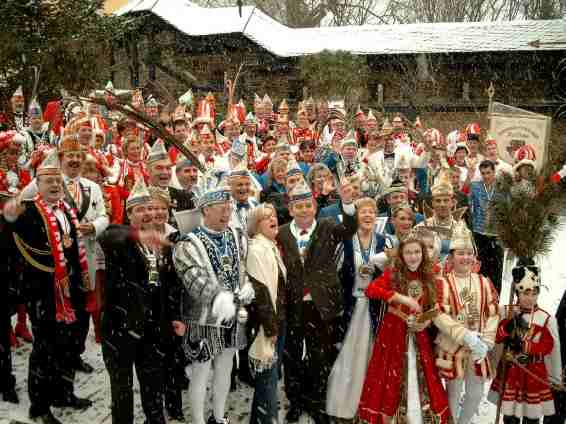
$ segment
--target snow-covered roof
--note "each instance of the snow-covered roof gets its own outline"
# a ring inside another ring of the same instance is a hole
[[[289,57],[313,54],[326,50],[335,51],[348,51],[354,54],[388,55],[397,54],[514,51],[564,50],[566,39],[566,19],[532,21],[443,23],[394,25],[373,25],[307,28],[288,28],[254,7],[243,6],[241,18],[236,7],[212,8],[200,7],[187,0],[133,0],[114,13],[121,15],[131,12],[151,11],[185,34],[192,36],[239,33],[256,43],[276,56]],[[538,39],[541,44],[537,47],[530,44]]]

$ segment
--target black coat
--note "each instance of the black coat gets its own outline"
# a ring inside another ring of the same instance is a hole
[[[17,249],[13,265],[19,272],[16,277],[21,289],[20,293],[24,301],[34,303],[39,301],[42,306],[41,317],[50,320],[55,318],[54,281],[54,273],[39,269],[23,256]],[[34,202],[24,202],[25,210],[14,223],[7,223],[8,229],[22,241],[21,245],[28,245],[24,249],[33,261],[45,267],[54,268],[54,263],[48,238],[48,232],[41,216]],[[72,224],[70,215],[66,214],[71,230],[70,235],[73,241],[72,245],[64,251],[70,283],[71,304],[74,309],[84,309],[86,298],[86,293],[83,289],[83,284],[76,240],[77,236],[77,230]],[[63,234],[61,227],[59,232]]]
[[[352,237],[357,232],[357,224],[356,217],[347,215],[342,210],[343,222],[339,223],[330,218],[319,220],[311,237],[310,243],[306,251],[304,265],[301,260],[295,237],[291,234],[290,224],[284,226],[279,230],[278,241],[281,247],[283,260],[287,270],[287,290],[286,297],[287,309],[286,313],[288,325],[298,327],[302,326],[302,308],[304,292],[304,288],[308,288],[318,311],[324,321],[331,321],[343,313],[344,305],[343,289],[337,273],[337,247],[339,243]]]
[[[131,227],[122,225],[110,225],[107,229],[99,238],[99,242],[105,254],[106,264],[106,277],[105,298],[103,306],[102,335],[107,340],[125,333],[129,333],[140,337],[146,335],[160,342],[168,338],[171,334],[171,321],[180,319],[180,300],[174,293],[178,289],[176,276],[172,279],[171,274],[172,267],[170,255],[165,255],[166,270],[160,270],[160,287],[149,286],[149,266],[137,243],[135,231]]]

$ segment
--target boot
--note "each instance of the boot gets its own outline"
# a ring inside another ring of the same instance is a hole
[[[3,396],[3,400],[10,403],[17,404],[19,403],[19,398],[15,389],[11,388],[12,389],[5,390],[2,395]]]
[[[56,418],[55,418],[51,412],[52,411],[48,411],[47,413],[40,415],[33,415],[31,412],[29,416],[34,422],[41,424],[62,424],[62,422]]]
[[[30,343],[33,342],[33,337],[30,331],[27,326],[27,314],[26,310],[25,305],[21,304],[17,306],[17,323],[15,328],[15,332],[16,336],[20,337],[25,341]]]
[[[16,335],[11,327],[10,328],[10,335],[9,333],[10,340],[10,344],[11,346],[16,348],[20,346],[20,343],[17,338]]]

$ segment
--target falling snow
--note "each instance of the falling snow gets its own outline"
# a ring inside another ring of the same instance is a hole
[[[108,375],[104,367],[100,345],[95,344],[92,328],[87,343],[87,350],[83,358],[96,369],[94,373],[89,375],[78,373],[75,380],[75,391],[78,396],[92,400],[94,405],[87,410],[79,412],[67,409],[53,408],[54,414],[66,424],[111,424],[110,405],[110,384]],[[540,307],[554,314],[566,287],[566,269],[562,264],[564,252],[566,248],[566,227],[558,235],[552,253],[547,257],[542,259],[543,272],[542,277],[547,289],[542,291],[539,300]],[[8,424],[14,420],[29,423],[33,423],[27,417],[29,402],[27,395],[27,382],[28,358],[31,351],[31,344],[26,344],[16,350],[13,358],[20,404],[14,405],[0,401],[0,424]],[[228,396],[227,414],[233,423],[248,423],[253,391],[251,387],[243,384]],[[481,424],[494,421],[495,407],[484,399],[472,424]],[[135,421],[141,423],[145,418],[141,408],[138,382],[134,379]],[[284,422],[284,416],[288,405],[280,381],[280,422]],[[184,412],[186,419],[191,415],[187,392],[183,393]],[[298,423],[304,424],[313,422],[304,414]],[[501,297],[506,297],[504,289]],[[169,421],[173,424],[177,421]]]

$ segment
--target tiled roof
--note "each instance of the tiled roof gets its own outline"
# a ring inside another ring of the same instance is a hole
[[[284,26],[254,7],[244,5],[241,18],[236,7],[214,8],[200,7],[186,0],[133,0],[117,11],[118,15],[140,11],[150,11],[159,16],[182,32],[190,36],[202,36],[218,34],[240,33],[275,55],[283,57],[302,56],[328,50],[335,51],[342,50],[357,54],[386,55],[416,53],[493,52],[504,51],[566,50],[566,19],[553,20],[496,22],[483,22],[375,25],[305,28],[295,29]],[[539,48],[528,44],[537,40],[541,42]]]

